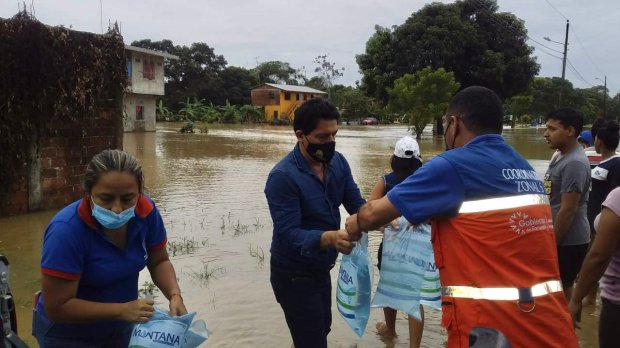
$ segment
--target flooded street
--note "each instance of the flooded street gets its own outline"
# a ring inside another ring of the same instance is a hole
[[[291,341],[282,312],[273,295],[269,281],[269,249],[272,231],[271,221],[263,189],[270,168],[293,148],[295,142],[292,127],[212,125],[208,134],[180,134],[178,124],[159,124],[156,133],[127,133],[124,138],[124,149],[137,157],[145,171],[146,191],[157,203],[168,231],[171,256],[188,310],[198,312],[197,319],[205,319],[212,334],[205,347],[291,347]],[[32,295],[40,286],[39,266],[42,237],[46,225],[55,212],[50,211],[0,219],[0,252],[7,255],[11,263],[11,286],[17,302],[20,335],[32,346],[37,346],[30,334]],[[364,197],[368,197],[377,180],[389,170],[389,162],[396,140],[407,134],[407,126],[341,126],[337,139],[337,150],[345,155]],[[408,347],[407,321],[404,315],[398,314],[397,329],[400,339],[393,343],[383,343],[376,334],[375,324],[384,317],[380,309],[373,309],[365,335],[360,339],[347,326],[338,313],[334,303],[332,331],[329,336],[330,347]],[[542,129],[505,130],[506,140],[526,157],[542,177],[551,154],[542,137]],[[598,308],[584,308],[582,329],[578,332],[582,348],[597,347]],[[422,347],[441,347],[446,338],[444,331],[439,325],[440,312],[426,310],[427,320]],[[427,135],[419,144],[425,161],[444,150],[443,138]],[[371,233],[369,241],[374,264],[380,237],[377,233]],[[165,306],[167,302],[159,292],[156,301]],[[332,280],[335,286],[338,265],[332,270]],[[149,280],[148,274],[142,273],[140,285]],[[375,285],[378,280],[378,272],[375,266]],[[343,223],[347,213],[342,209]]]

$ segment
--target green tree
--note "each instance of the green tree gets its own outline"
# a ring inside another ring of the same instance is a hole
[[[326,81],[325,81],[323,77],[319,76],[314,76],[307,81],[305,85],[312,88],[323,91],[327,91],[328,90],[328,86]]]
[[[616,119],[616,120],[620,119],[620,93],[619,93],[614,96],[614,97],[607,100],[607,116],[612,119]]]
[[[161,100],[160,98],[157,105],[156,114],[156,119],[159,121],[163,120],[168,121],[173,115],[172,111],[166,106],[164,106],[162,98]]]
[[[204,121],[207,111],[207,107],[203,104],[204,100],[196,100],[195,98],[193,102],[190,101],[190,98],[187,98],[186,102],[181,102],[183,107],[179,110],[179,114],[184,120],[191,121]]]
[[[366,54],[356,55],[356,59],[362,74],[361,89],[368,95],[379,101],[382,105],[386,105],[389,100],[389,96],[388,89],[392,86],[393,82],[396,78],[394,69],[395,55],[392,46],[394,46],[393,30],[376,25],[375,32],[368,41],[366,45]]]
[[[395,81],[394,88],[390,90],[389,108],[393,111],[407,116],[413,132],[415,132],[417,140],[419,140],[426,125],[442,115],[446,108],[451,97],[459,89],[459,83],[455,81],[454,74],[443,69],[433,70],[430,66],[421,70],[414,75],[406,74]]]
[[[537,74],[539,67],[531,54],[533,49],[526,44],[527,34],[523,22],[512,14],[497,12],[498,8],[495,0],[462,0],[451,4],[433,3],[412,14],[403,24],[391,29],[376,27],[374,34],[367,43],[365,53],[357,56],[357,61],[363,75],[362,88],[369,94],[385,102],[385,90],[391,88],[395,80],[405,74],[413,74],[428,66],[435,69],[442,68],[453,72],[456,79],[463,87],[478,85],[489,87],[505,98],[524,92],[533,78]]]
[[[578,103],[575,107],[582,112],[584,116],[584,120],[586,124],[591,123],[598,117],[604,117],[603,106],[603,88],[601,85],[600,88],[596,87],[589,88],[585,89],[577,89],[573,92],[577,95]]]
[[[220,92],[216,101],[219,104],[224,104],[227,98],[231,104],[238,105],[251,104],[251,97],[250,90],[258,84],[258,81],[255,76],[250,70],[243,68],[233,66],[229,66],[220,72],[220,76],[222,83],[221,88],[222,94]]]
[[[523,93],[525,95],[531,95],[533,99],[530,113],[536,116],[542,116],[560,107],[560,95],[562,95],[562,105],[578,108],[581,103],[578,96],[575,91],[571,82],[557,77],[550,78],[546,77],[535,77],[528,90]]]
[[[527,125],[531,124],[531,116],[527,115],[524,115],[520,116],[519,121],[523,124]]]
[[[328,61],[328,54],[323,54],[325,55],[320,55],[315,58],[314,63],[318,65],[314,70],[326,85],[329,99],[331,93],[331,89],[335,80],[343,76],[344,71],[344,67],[337,68],[336,63]]]
[[[236,123],[240,121],[241,121],[241,113],[239,112],[239,108],[235,105],[230,104],[230,102],[226,100],[226,104],[222,106],[220,106],[220,111],[221,115],[220,122],[225,123]]]
[[[205,43],[194,43],[189,46],[174,46],[170,40],[154,41],[148,40],[133,41],[131,45],[160,51],[164,51],[179,56],[179,60],[165,59],[165,76],[166,80],[164,102],[170,107],[177,110],[181,108],[182,104],[188,97],[220,104],[225,102],[227,93],[223,88],[223,83],[220,75],[225,68],[227,63],[223,56],[215,54],[215,50]]]
[[[355,119],[360,120],[363,118],[368,117],[375,114],[375,106],[374,101],[357,88],[350,88],[344,91],[341,104],[343,117],[346,121]]]
[[[247,122],[258,123],[263,121],[263,117],[264,113],[262,108],[249,105],[244,105],[239,108],[239,112],[241,117],[241,122]]]
[[[531,110],[531,106],[533,102],[533,97],[529,95],[521,95],[517,96],[514,96],[507,100],[505,107],[512,116],[511,128],[515,128],[516,120],[520,118],[522,123],[525,122],[521,118],[522,116],[527,114]]]
[[[363,91],[356,87],[339,85],[333,85],[330,100],[340,111],[344,121],[356,120],[371,116],[377,116],[378,110],[379,108],[375,100],[365,95]]]
[[[280,84],[299,85],[305,83],[305,78],[300,70],[293,68],[288,62],[276,61],[267,61],[259,64],[256,68],[252,69],[252,72],[257,79],[259,83],[273,83]]]

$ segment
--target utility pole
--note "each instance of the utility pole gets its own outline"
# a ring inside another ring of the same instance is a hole
[[[606,119],[607,119],[606,108],[607,87],[605,86],[607,85],[606,80],[606,74],[604,77],[604,80],[597,77],[595,79],[600,80],[598,81],[604,82],[603,97],[603,118]]]
[[[567,20],[566,23],[566,29],[564,46],[563,57],[562,77],[562,79],[565,79],[565,74],[567,58],[568,35],[569,31],[569,20]]]
[[[566,29],[564,45],[563,57],[562,74],[562,80],[566,81],[565,78],[565,74],[567,58],[568,35],[569,31],[569,21],[567,18],[566,23]],[[562,107],[562,98],[563,96],[562,89],[560,89],[559,94],[559,106]]]
[[[606,99],[607,95],[606,80],[606,74],[604,77],[604,84],[603,107],[603,117],[606,118],[607,118],[606,109]]]
[[[566,22],[566,26],[565,39],[563,45],[564,50],[563,48],[562,68],[562,72],[561,77],[563,81],[567,81],[565,79],[565,75],[567,59],[568,36],[569,30],[569,21],[567,18]],[[562,88],[560,88],[559,93],[559,107],[563,106],[562,105]],[[552,40],[548,37],[544,37],[545,40],[558,44],[562,44],[562,42],[560,42]]]

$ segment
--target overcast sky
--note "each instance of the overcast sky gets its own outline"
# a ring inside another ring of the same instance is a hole
[[[126,43],[141,39],[161,40],[170,39],[175,44],[189,45],[193,42],[205,42],[225,57],[230,65],[252,68],[259,62],[274,60],[286,61],[296,68],[304,67],[308,77],[314,76],[314,57],[327,52],[330,60],[345,68],[345,75],[335,82],[352,85],[361,78],[354,56],[364,52],[366,42],[373,33],[375,24],[389,27],[402,24],[409,16],[429,2],[418,0],[178,0],[173,1],[155,0],[101,0],[102,9],[98,0],[29,0],[28,6],[33,3],[36,17],[45,24],[70,26],[77,30],[101,33],[101,17],[105,30],[109,20],[120,22]],[[561,76],[561,60],[563,45],[543,40],[545,36],[560,42],[564,41],[566,16],[571,22],[566,77],[578,88],[604,84],[600,80],[607,74],[607,84],[613,96],[620,90],[620,70],[617,65],[620,60],[620,7],[617,0],[498,0],[500,11],[513,13],[524,21],[530,37],[549,48],[545,48],[531,41],[527,42],[534,46],[541,76]],[[22,1],[0,0],[0,17],[6,18],[14,15]]]

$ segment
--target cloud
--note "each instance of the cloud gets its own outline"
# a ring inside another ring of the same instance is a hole
[[[283,60],[298,68],[304,67],[309,76],[315,67],[313,60],[318,55],[328,53],[332,61],[345,68],[345,75],[337,83],[352,84],[361,78],[354,56],[364,52],[366,42],[373,33],[375,24],[388,27],[402,24],[409,16],[428,2],[417,0],[318,0],[312,1],[290,0],[181,0],[177,1],[151,0],[130,1],[114,0],[102,0],[102,17],[98,1],[60,0],[34,1],[36,18],[47,24],[71,26],[77,30],[100,32],[102,27],[107,28],[108,20],[119,20],[126,42],[147,38],[154,40],[169,39],[175,43],[188,45],[194,42],[205,42],[225,57],[231,65],[254,67],[258,61]],[[615,0],[604,0],[585,2],[579,0],[549,0],[561,13],[571,19],[568,58],[571,64],[567,68],[566,76],[576,87],[589,87],[593,84],[602,84],[595,78],[607,75],[609,88],[615,94],[620,87],[620,72],[616,67],[617,58],[620,54],[620,47],[617,42],[620,12]],[[563,42],[565,19],[543,0],[499,0],[500,11],[511,12],[524,21],[530,37],[560,52],[563,46],[544,41],[545,36]],[[561,72],[561,60],[548,55],[562,56],[530,41],[541,65],[541,76],[559,76]],[[0,3],[0,17],[11,17],[17,12],[17,4]]]

